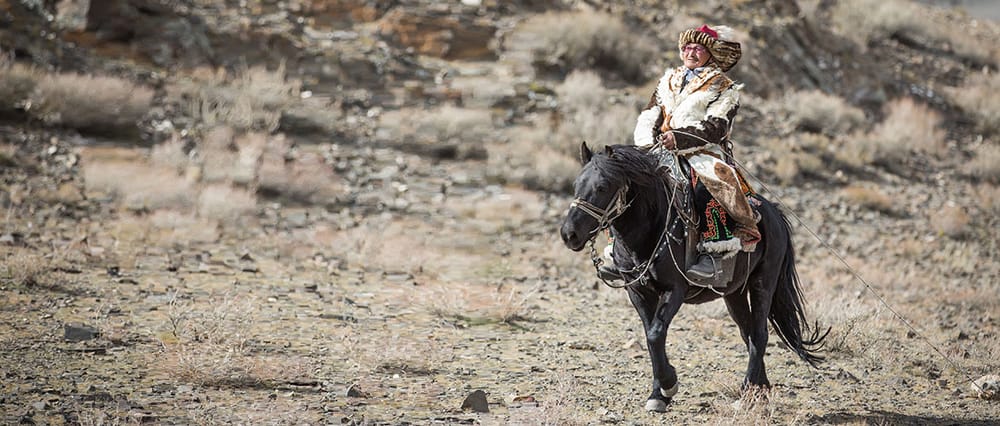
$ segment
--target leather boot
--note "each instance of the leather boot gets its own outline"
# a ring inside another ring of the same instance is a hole
[[[616,267],[612,265],[602,264],[598,269],[598,277],[606,281],[624,280],[624,278]]]
[[[726,268],[729,259],[724,259],[724,254],[713,254],[703,253],[699,255],[698,261],[689,268],[686,272],[691,279],[699,283],[703,283],[709,286],[719,288],[725,288],[731,276],[731,272],[727,274]]]

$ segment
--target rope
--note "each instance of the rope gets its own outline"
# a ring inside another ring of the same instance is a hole
[[[953,368],[961,373],[977,390],[982,391],[980,387],[975,384],[975,380],[949,356],[940,349],[924,335],[917,330],[903,315],[896,311],[874,287],[855,270],[840,253],[815,232],[793,211],[787,208],[785,210],[811,235],[825,248],[833,254],[848,270],[855,278],[863,284],[872,295],[916,336],[923,341],[949,364]],[[773,195],[776,201],[787,206],[782,200],[780,196],[749,171],[742,163],[731,157],[732,161],[748,176],[753,179],[767,192]],[[694,135],[686,134],[704,140]]]

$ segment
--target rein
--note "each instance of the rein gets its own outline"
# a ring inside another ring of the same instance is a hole
[[[613,221],[623,214],[627,208],[631,205],[631,202],[625,203],[625,196],[629,188],[626,183],[619,189],[606,208],[601,208],[581,198],[577,198],[572,201],[570,205],[570,209],[575,207],[581,210],[598,221],[598,225],[591,234],[590,240],[593,241],[597,233],[609,227]]]

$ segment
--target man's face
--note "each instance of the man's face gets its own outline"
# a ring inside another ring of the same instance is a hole
[[[681,56],[686,67],[692,69],[700,67],[705,65],[711,56],[707,50],[703,45],[695,43],[688,43],[681,49]]]

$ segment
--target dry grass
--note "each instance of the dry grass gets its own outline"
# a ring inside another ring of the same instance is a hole
[[[614,16],[598,12],[582,11],[578,12],[567,12],[547,13],[530,17],[519,25],[509,39],[509,55],[528,62],[542,71],[555,70],[561,73],[568,73],[575,69],[597,68],[617,73],[630,82],[643,83],[654,71],[648,67],[656,57],[656,43],[646,38]]]
[[[166,333],[160,335],[164,349],[158,369],[162,372],[181,381],[203,386],[222,387],[247,387],[272,386],[277,383],[310,381],[316,368],[312,360],[296,356],[274,355],[264,355],[254,350],[254,323],[260,309],[253,298],[236,296],[227,293],[220,296],[210,296],[205,311],[195,307],[207,304],[175,298],[169,303]]]
[[[247,189],[237,188],[223,184],[212,184],[203,188],[199,194],[197,210],[200,217],[225,222],[233,221],[256,210],[257,200],[255,194]]]
[[[509,425],[522,425],[569,426],[593,424],[596,419],[584,417],[579,407],[580,402],[577,396],[579,392],[579,385],[572,372],[565,371],[554,374],[555,378],[546,391],[544,396],[537,403],[525,404],[510,410]]]
[[[326,204],[335,202],[345,191],[343,180],[334,172],[332,168],[320,154],[315,152],[299,152],[293,155],[289,150],[290,145],[283,137],[269,139],[260,151],[256,180],[256,188],[260,194],[279,197],[284,200],[310,204]],[[259,139],[262,135],[248,135],[237,140],[243,162],[254,156],[260,146]]]
[[[942,208],[932,211],[929,220],[932,228],[938,235],[942,235],[957,239],[961,239],[969,236],[973,231],[970,226],[971,221],[971,217],[962,206],[954,205],[947,205]]]
[[[817,90],[811,91],[799,91],[786,94],[782,107],[788,118],[788,123],[796,129],[813,133],[820,133],[833,137],[853,131],[861,126],[865,120],[865,115],[860,109],[850,105],[843,99],[834,95],[827,94]]]
[[[523,290],[516,287],[503,288],[498,286],[491,289],[476,288],[472,289],[441,286],[430,290],[424,297],[417,301],[433,314],[444,319],[465,321],[470,325],[497,323],[509,324],[516,321],[528,319],[533,301],[538,287],[527,290]]]
[[[22,251],[18,251],[8,254],[0,265],[0,278],[3,282],[11,284],[16,287],[30,287],[40,285],[48,285],[51,276],[50,263],[44,257],[36,254]]]
[[[873,163],[892,168],[904,162],[913,154],[918,153],[936,156],[943,156],[947,149],[944,130],[940,127],[941,119],[940,114],[923,104],[918,103],[910,98],[903,98],[890,102],[887,106],[887,117],[870,132],[866,134],[854,134],[844,142],[842,151],[838,153],[838,158],[855,166]]]
[[[748,425],[761,426],[775,424],[778,419],[780,404],[780,393],[775,389],[770,390],[757,388],[753,388],[743,392],[739,392],[733,397],[730,391],[723,391],[722,394],[736,399],[730,403],[728,398],[721,401],[721,403],[712,405],[715,418],[708,421],[713,424]]]
[[[195,205],[197,195],[191,181],[177,174],[176,170],[139,163],[108,163],[99,161],[83,162],[83,173],[86,190],[91,193],[95,192],[107,194],[118,199],[123,207],[134,210],[153,210],[171,208],[189,208]]]
[[[895,213],[893,207],[893,199],[876,189],[859,186],[848,186],[840,191],[841,196],[846,199],[849,203],[863,207],[863,208],[881,212],[887,214],[891,214]]]
[[[1000,89],[1000,73],[993,72],[989,74],[979,73],[972,73],[961,87],[945,90],[952,102],[977,119],[977,126],[981,131],[992,134],[1000,131],[1000,97],[995,95]]]
[[[923,16],[917,6],[909,1],[901,0],[844,0],[837,3],[831,11],[831,21],[834,30],[864,46],[871,40],[887,38],[900,31],[914,31]]]
[[[515,127],[506,130],[506,135],[510,142],[506,144],[489,145],[488,174],[492,179],[501,183],[518,183],[529,189],[557,191],[571,191],[573,182],[580,169],[580,163],[567,147],[548,145],[552,143],[551,130],[540,128]]]
[[[186,108],[189,116],[193,117],[202,125],[209,127],[226,125],[238,130],[260,130],[270,132],[278,128],[283,111],[299,103],[300,82],[287,80],[283,65],[273,71],[260,67],[239,70],[235,75],[230,75],[221,69],[217,71],[200,70],[185,78],[179,79],[167,88],[167,102]]]
[[[33,67],[18,63],[14,63],[9,59],[7,55],[0,51],[0,111],[6,111],[24,107],[26,102],[37,84],[44,74]]]
[[[340,337],[339,343],[341,347],[339,355],[347,360],[348,368],[357,369],[359,373],[380,376],[398,374],[426,375],[441,370],[444,364],[454,358],[456,352],[434,338],[422,333],[401,333],[382,330],[367,330],[364,334],[354,332]]]
[[[57,125],[79,129],[110,129],[133,128],[149,111],[154,93],[151,89],[120,78],[72,74],[47,74],[39,80],[28,100],[30,105],[26,108],[30,114],[48,124]]]
[[[975,148],[973,152],[973,158],[966,166],[964,170],[967,175],[979,180],[992,183],[1000,183],[1000,145],[985,143]]]
[[[601,78],[592,72],[588,71],[581,72],[577,71],[570,74],[556,90],[560,104],[560,118],[555,136],[549,144],[554,144],[568,154],[573,155],[577,154],[580,141],[590,141],[592,145],[631,144],[638,109],[633,105],[620,104],[612,101],[612,93],[604,87]]]
[[[381,138],[410,143],[428,144],[451,143],[483,145],[496,138],[491,110],[483,109],[467,109],[446,105],[442,107],[430,110],[408,111],[387,111],[381,116],[380,123]]]

